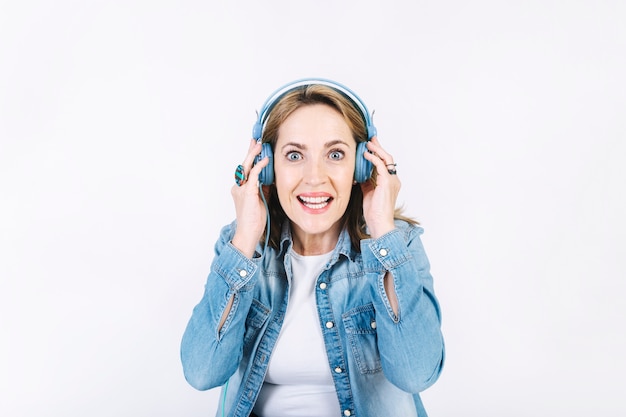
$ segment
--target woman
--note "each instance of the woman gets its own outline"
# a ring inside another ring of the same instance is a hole
[[[400,183],[392,156],[381,147],[364,103],[348,88],[328,80],[300,80],[278,90],[265,104],[253,133],[260,141],[252,140],[243,164],[238,167],[232,193],[236,209],[236,221],[223,228],[215,248],[215,254],[203,297],[193,312],[182,339],[181,354],[185,377],[194,388],[204,390],[223,385],[217,416],[261,417],[314,416],[427,416],[418,393],[435,383],[441,371],[445,354],[438,306],[428,262],[420,238],[423,229],[395,209]]]

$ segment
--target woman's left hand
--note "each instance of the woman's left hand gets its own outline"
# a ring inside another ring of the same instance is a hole
[[[398,195],[401,187],[401,183],[396,173],[396,166],[392,156],[382,148],[376,135],[369,142],[367,146],[369,151],[364,153],[365,158],[371,162],[377,172],[377,176],[375,182],[371,179],[361,184],[363,195],[363,208],[365,220],[372,238],[377,238],[394,229],[394,214]]]

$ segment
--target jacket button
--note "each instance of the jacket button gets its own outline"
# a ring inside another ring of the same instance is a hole
[[[342,368],[338,367],[337,367],[333,370],[337,373],[341,373],[342,372]]]
[[[240,278],[241,277],[243,278],[247,276],[247,272],[246,270],[243,270],[239,271]]]
[[[379,254],[384,257],[388,255],[388,251],[387,250],[383,248],[384,249],[380,249]]]
[[[370,325],[372,329],[376,329],[377,325],[375,321],[372,321],[370,324]]]
[[[345,414],[343,415],[347,417],[351,416],[351,411],[349,410],[344,410],[343,414]]]
[[[327,284],[323,282],[321,284],[320,282],[319,288],[323,290],[327,288]]]
[[[328,321],[328,323],[327,321],[325,325],[326,327],[326,328],[330,329],[334,327],[334,325],[332,321]]]

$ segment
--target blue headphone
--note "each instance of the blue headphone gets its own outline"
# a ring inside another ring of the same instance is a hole
[[[377,134],[377,130],[373,124],[368,109],[358,96],[350,89],[336,82],[325,79],[317,78],[309,78],[297,80],[285,85],[274,92],[264,103],[261,110],[258,114],[258,118],[253,127],[252,134],[253,138],[260,142],[264,127],[269,115],[276,104],[284,95],[300,87],[311,85],[324,85],[330,87],[346,96],[360,112],[362,116],[367,129],[368,141]],[[373,165],[363,155],[367,150],[367,141],[357,143],[355,171],[354,178],[358,183],[362,183],[368,180],[371,176]],[[273,153],[270,143],[263,143],[261,152],[256,158],[255,163],[266,157],[269,157],[269,163],[261,172],[259,176],[259,182],[264,185],[269,185],[274,182]]]

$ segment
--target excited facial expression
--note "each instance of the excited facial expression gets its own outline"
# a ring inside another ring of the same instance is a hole
[[[339,112],[327,105],[321,104],[305,105],[294,111],[280,126],[274,152],[275,182],[279,200],[287,216],[291,220],[295,249],[304,254],[316,252],[323,253],[330,251],[336,244],[341,228],[340,221],[346,210],[351,194],[355,165],[356,143],[349,127]]]

